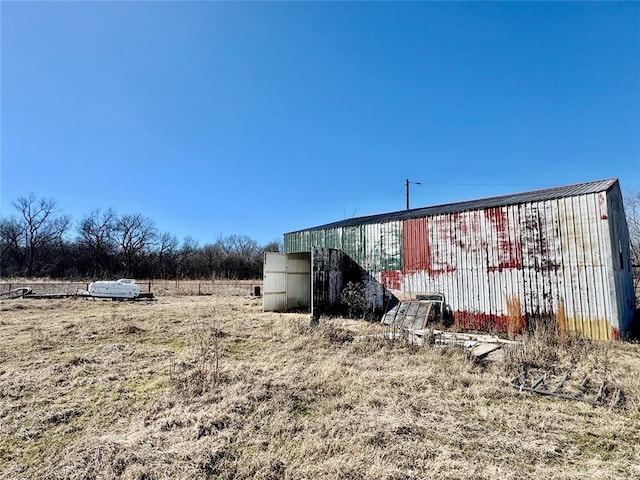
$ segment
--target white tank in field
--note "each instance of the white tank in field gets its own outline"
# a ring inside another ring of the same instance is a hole
[[[135,298],[139,296],[140,292],[140,287],[136,284],[134,279],[120,279],[116,281],[100,281],[92,282],[89,286],[89,294],[94,297],[117,298]]]

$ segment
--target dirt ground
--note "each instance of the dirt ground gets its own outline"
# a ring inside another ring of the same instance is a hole
[[[531,479],[640,479],[640,345],[628,343],[595,343],[571,341],[549,347],[533,341],[506,353],[503,362],[480,363],[470,360],[461,349],[419,348],[382,339],[382,325],[346,319],[323,319],[319,327],[310,328],[308,315],[261,313],[261,299],[240,295],[162,297],[153,302],[117,302],[76,299],[54,300],[8,300],[0,302],[0,477],[8,479],[350,479]],[[506,383],[522,367],[586,372],[593,379],[618,387],[624,396],[619,406],[601,406],[520,392]]]

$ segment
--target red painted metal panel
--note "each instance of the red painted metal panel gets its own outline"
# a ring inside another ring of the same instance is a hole
[[[402,276],[403,276],[402,272],[395,270],[391,270],[389,271],[385,271],[381,272],[381,283],[386,287],[390,289],[397,290],[401,289]]]
[[[405,272],[415,272],[428,269],[429,248],[427,230],[427,218],[418,218],[403,221],[403,237],[404,269]]]
[[[498,271],[502,272],[505,269],[513,268],[518,269],[522,268],[521,244],[510,225],[506,207],[501,208],[492,208],[484,210],[484,214],[486,218],[491,224],[489,228],[495,231],[497,243],[497,261],[492,264],[488,265],[488,271]]]
[[[456,241],[456,226],[452,220],[458,218],[457,214],[443,216],[405,220],[403,226],[404,236],[403,240],[404,262],[404,272],[411,272],[426,271],[431,276],[455,271],[456,267],[453,255],[453,247]]]

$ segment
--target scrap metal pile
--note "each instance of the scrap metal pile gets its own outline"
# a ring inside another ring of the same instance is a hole
[[[447,314],[447,307],[444,301],[444,296],[438,292],[426,295],[422,295],[418,299],[402,302],[386,313],[382,320],[383,324],[387,326],[386,337],[393,340],[402,340],[416,346],[427,345],[445,347],[461,347],[468,350],[471,356],[477,359],[481,359],[496,356],[496,352],[505,344],[517,344],[518,342],[502,339],[494,335],[473,334],[449,332],[433,328],[434,325],[444,324]]]
[[[610,383],[605,379],[596,381],[593,377],[586,374],[581,374],[576,371],[559,371],[554,368],[544,370],[538,369],[520,371],[508,384],[522,392],[527,392],[569,400],[584,402],[594,405],[601,405],[615,408],[623,402],[623,394],[620,388]]]

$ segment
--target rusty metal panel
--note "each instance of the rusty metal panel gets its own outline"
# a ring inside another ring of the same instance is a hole
[[[403,227],[404,266],[400,288],[403,297],[413,297],[423,291],[440,291],[445,293],[460,325],[469,328],[515,332],[540,323],[555,325],[591,338],[608,339],[615,335],[615,326],[605,319],[612,318],[606,294],[607,273],[602,259],[610,255],[601,240],[603,235],[598,194],[592,193],[580,196],[405,220]]]
[[[285,235],[286,252],[309,251],[313,246],[340,249],[366,272],[364,283],[378,306],[388,288],[398,299],[412,298],[421,293],[435,291],[444,292],[459,324],[467,328],[505,331],[513,333],[544,324],[597,339],[615,338],[629,327],[635,306],[630,260],[629,239],[618,181],[614,180],[559,188],[444,206],[352,219]]]
[[[610,257],[608,242],[604,241],[605,232],[608,228],[606,219],[602,219],[600,194],[589,194],[580,196],[556,200],[554,212],[556,219],[559,244],[556,295],[553,297],[556,323],[559,328],[580,333],[587,337],[597,339],[608,339],[615,335],[613,331],[611,305],[606,286],[608,276],[606,258]]]
[[[408,273],[412,273],[427,269],[429,250],[426,242],[427,234],[427,218],[417,218],[413,219],[405,220],[403,226],[403,240],[404,262],[404,270]]]
[[[611,324],[606,321],[606,313],[600,309],[604,295],[602,289],[597,288],[597,279],[602,268],[597,266],[598,257],[597,253],[600,246],[594,231],[597,226],[593,224],[598,222],[594,195],[584,195],[576,198],[581,213],[580,217],[581,243],[583,260],[580,266],[582,281],[581,285],[583,318],[589,319],[588,328],[590,329],[589,337],[605,339],[611,338]]]
[[[575,218],[573,210],[573,202],[568,198],[558,199],[556,224],[558,224],[558,230],[561,243],[561,280],[559,298],[560,305],[564,305],[565,322],[567,328],[576,329],[575,323],[576,315],[576,295],[579,303],[579,292],[576,290],[579,284],[575,271],[578,260],[575,227]],[[574,324],[569,325],[570,322]]]

